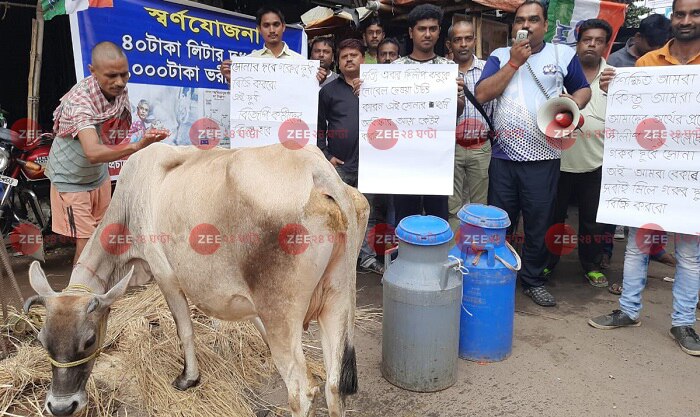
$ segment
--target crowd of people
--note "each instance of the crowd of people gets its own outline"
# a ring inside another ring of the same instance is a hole
[[[585,279],[592,285],[621,294],[619,310],[590,320],[589,325],[603,330],[638,325],[649,257],[676,267],[671,334],[687,354],[700,355],[700,339],[693,328],[700,284],[700,236],[675,234],[675,257],[659,248],[650,255],[636,245],[637,228],[629,228],[622,281],[610,283],[603,271],[609,267],[615,226],[596,223],[601,188],[607,91],[617,66],[700,65],[700,0],[674,0],[671,19],[653,14],[642,21],[638,32],[623,48],[604,59],[612,41],[613,30],[606,20],[592,19],[579,23],[576,47],[544,42],[549,23],[546,5],[536,0],[526,0],[515,12],[512,33],[527,31],[527,38],[493,51],[485,61],[475,55],[477,35],[471,21],[457,21],[448,28],[446,41],[450,58],[435,53],[444,20],[441,8],[428,4],[417,5],[408,15],[409,52],[402,55],[399,40],[387,37],[381,20],[370,18],[361,29],[361,39],[349,38],[336,43],[330,36],[312,39],[309,58],[321,62],[316,78],[320,84],[317,144],[344,182],[357,187],[359,163],[359,115],[360,69],[361,64],[457,64],[459,77],[454,81],[457,104],[453,194],[449,196],[423,195],[367,195],[371,208],[368,234],[380,223],[395,225],[404,217],[415,214],[430,214],[446,219],[454,230],[458,227],[457,211],[466,203],[490,204],[505,210],[513,222],[520,217],[523,225],[522,268],[518,274],[524,293],[540,306],[553,307],[557,302],[546,286],[560,258],[548,250],[544,236],[553,225],[565,222],[570,199],[575,196],[579,208],[578,254]],[[56,113],[57,138],[52,149],[47,174],[55,184],[52,196],[53,228],[58,233],[86,240],[104,213],[106,170],[104,162],[116,160],[163,138],[164,131],[144,131],[142,139],[116,151],[99,143],[94,126],[113,116],[128,116],[128,103],[121,96],[128,79],[126,62],[117,46],[100,43],[93,54],[92,77],[80,82],[71,92],[82,104],[70,105],[65,101]],[[536,116],[541,98],[568,97],[578,106],[586,120],[579,133],[584,140],[577,140],[565,150],[548,141],[537,125]],[[266,44],[250,56],[273,59],[304,59],[281,39],[286,26],[282,12],[266,6],[256,16],[256,25]],[[359,255],[358,272],[385,272],[376,247],[368,237]],[[230,81],[231,61],[221,63],[221,73]],[[66,162],[77,158],[85,161],[78,169]],[[60,139],[78,137],[80,145]],[[485,141],[492,125],[495,136]]]

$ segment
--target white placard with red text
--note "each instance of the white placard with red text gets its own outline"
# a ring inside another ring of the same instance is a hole
[[[363,193],[434,195],[451,195],[453,191],[453,179],[457,101],[457,64],[414,64],[368,65],[362,64],[360,77],[363,81],[360,93],[359,121],[360,125],[358,188]]]
[[[678,65],[676,66],[624,68],[616,69],[616,75],[608,90],[605,147],[601,191],[597,222],[690,234],[700,234],[700,66]]]
[[[319,84],[316,77],[320,64],[318,60],[295,60],[240,57],[233,60],[231,67],[231,79],[230,144],[232,148],[255,147],[281,143],[293,149],[309,143],[316,145]]]

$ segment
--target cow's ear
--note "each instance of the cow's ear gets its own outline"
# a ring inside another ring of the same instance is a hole
[[[132,276],[134,271],[134,267],[132,266],[129,272],[113,287],[104,295],[98,296],[99,300],[99,304],[103,307],[107,307],[112,305],[115,301],[125,293],[129,285]]]
[[[44,297],[52,296],[56,294],[48,282],[45,274],[40,265],[39,261],[35,261],[30,265],[29,272],[29,278],[31,287],[41,296]]]

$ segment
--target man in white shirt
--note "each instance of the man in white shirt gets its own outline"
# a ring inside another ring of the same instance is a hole
[[[264,42],[263,48],[252,51],[248,56],[252,57],[282,59],[290,59],[305,60],[306,58],[298,53],[290,49],[286,43],[282,40],[286,26],[283,14],[279,9],[272,7],[262,7],[256,14],[256,22],[257,28],[263,38]],[[231,60],[224,60],[220,67],[220,71],[227,81],[230,82],[230,76]],[[320,67],[316,77],[320,85],[324,81],[327,75],[327,69]]]

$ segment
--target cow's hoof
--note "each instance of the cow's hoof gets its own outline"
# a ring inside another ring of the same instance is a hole
[[[198,385],[200,381],[199,377],[193,380],[191,379],[187,379],[182,373],[173,381],[172,385],[177,389],[181,391],[184,391],[190,388],[194,387]]]

